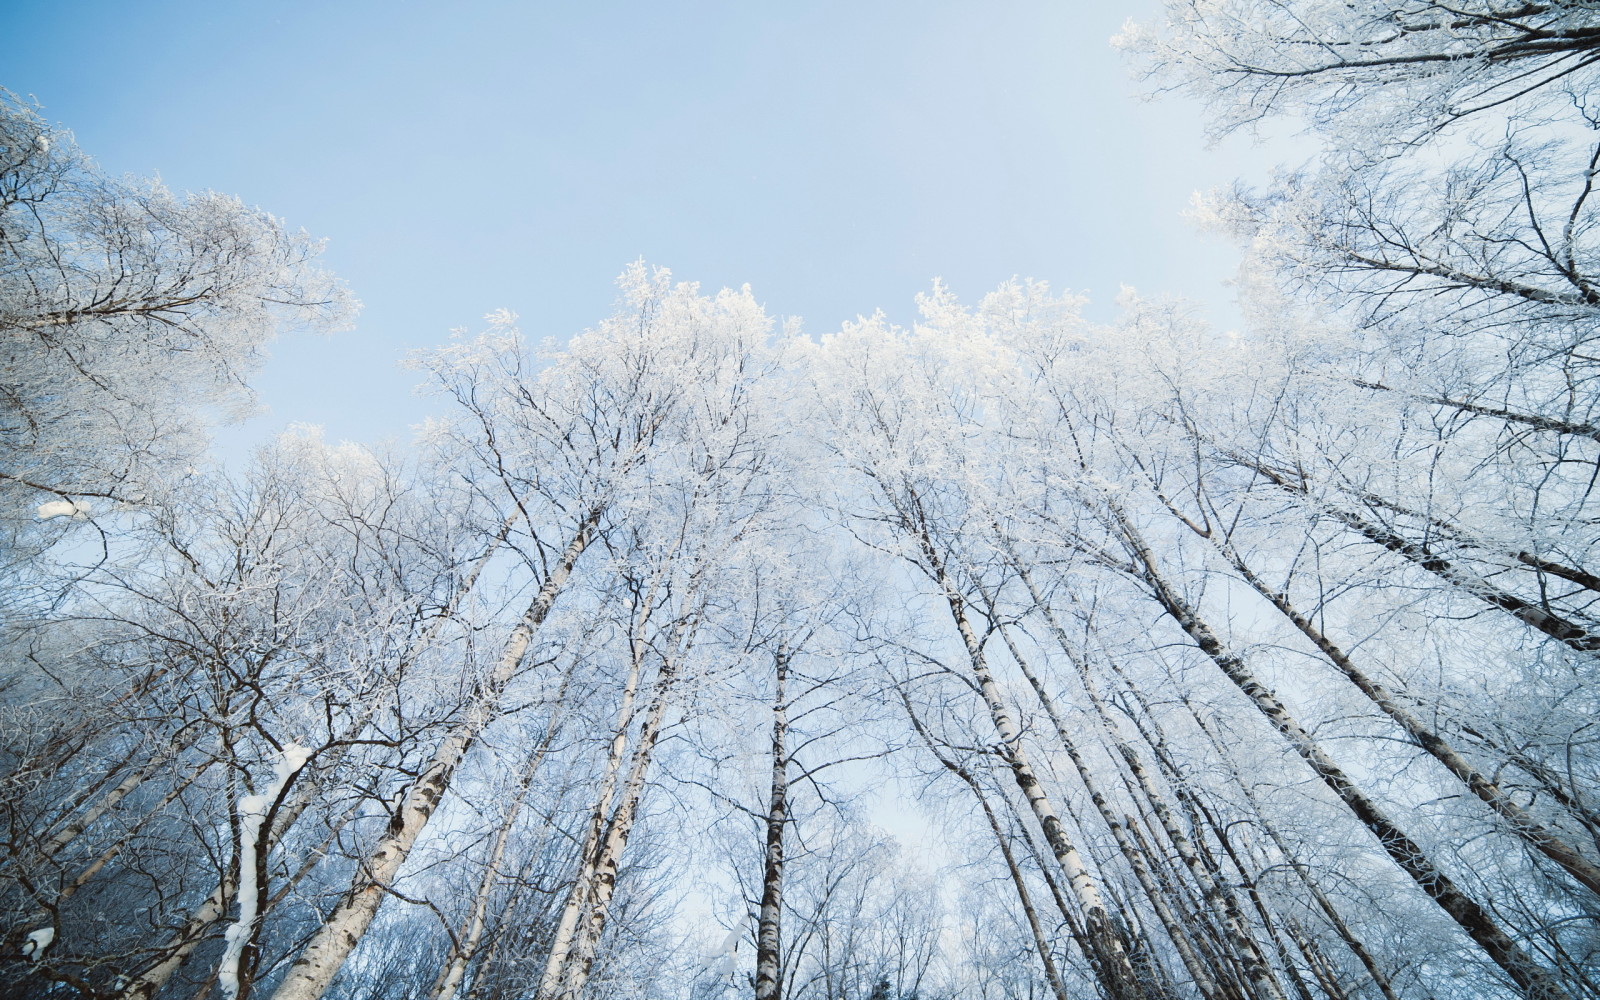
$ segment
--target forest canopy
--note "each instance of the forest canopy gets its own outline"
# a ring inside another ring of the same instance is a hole
[[[935,280],[909,326],[875,313],[818,336],[771,318],[749,287],[711,292],[640,260],[624,269],[613,314],[563,341],[535,341],[505,309],[406,361],[440,413],[404,445],[335,444],[298,425],[239,463],[208,460],[209,430],[247,410],[266,347],[279,332],[347,327],[358,308],[310,236],[234,198],[110,176],[25,100],[0,94],[0,997],[577,1000],[753,996],[758,1000],[1600,1000],[1600,228],[1600,9],[1593,4],[1172,0],[1115,40],[1150,87],[1204,100],[1214,135],[1286,122],[1317,143],[1307,164],[1203,198],[1197,213],[1239,246],[1241,329],[1219,332],[1192,303],[1125,292],[1109,321],[1090,320],[1084,299],[1020,278],[967,303]],[[925,835],[898,839],[883,827],[901,809]]]

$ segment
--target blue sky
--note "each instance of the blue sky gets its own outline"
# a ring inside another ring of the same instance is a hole
[[[1260,172],[1270,158],[1241,140],[1206,151],[1197,107],[1174,97],[1147,104],[1108,39],[1127,17],[1153,17],[1155,4],[971,3],[676,3],[140,2],[10,2],[0,85],[33,97],[110,171],[160,175],[174,189],[228,191],[330,241],[326,259],[366,304],[357,329],[331,338],[286,337],[257,384],[270,411],[242,431],[257,440],[294,420],[323,424],[331,439],[399,438],[437,404],[415,397],[397,359],[502,306],[519,313],[529,334],[565,337],[607,314],[621,267],[640,257],[709,288],[748,283],[774,316],[801,316],[814,335],[876,308],[909,321],[913,297],[937,275],[969,302],[1014,273],[1091,294],[1103,319],[1120,283],[1199,298],[1225,320],[1234,253],[1224,241],[1196,233],[1181,217],[1192,191]]]

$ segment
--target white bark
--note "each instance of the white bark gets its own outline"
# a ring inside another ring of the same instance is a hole
[[[1022,735],[1003,696],[988,667],[983,648],[968,619],[963,598],[926,531],[915,529],[925,562],[934,575],[961,636],[974,675],[1018,787],[1026,799],[1082,911],[1087,930],[1087,939],[1096,952],[1104,986],[1114,1000],[1133,1000],[1140,995],[1135,974],[1126,950],[1111,924],[1108,909],[1094,877],[1088,871],[1037,776],[1023,746]]]
[[[755,989],[755,1000],[778,1000],[782,982],[781,952],[782,902],[785,858],[785,835],[788,822],[788,768],[786,687],[790,652],[786,644],[780,647],[775,657],[775,685],[771,747],[771,778],[765,828],[762,892],[758,915]]]
[[[647,649],[645,632],[666,568],[662,565],[652,577],[651,585],[634,609],[629,636],[629,671],[624,680],[610,744],[590,818],[578,855],[578,867],[552,936],[540,987],[542,992],[554,991],[565,967],[579,926],[590,905],[596,870],[601,854],[601,843],[626,752],[629,728],[634,718],[634,707]]]
[[[448,962],[441,971],[430,994],[433,1000],[453,1000],[481,944],[486,926],[490,898],[498,882],[511,833],[525,803],[534,778],[549,749],[558,727],[558,716],[553,716],[540,745],[527,763],[518,781],[515,794],[496,833],[470,913],[450,953]]]
[[[387,832],[366,859],[346,895],[324,921],[294,963],[272,1000],[319,1000],[372,921],[382,901],[424,828],[436,811],[464,755],[498,711],[500,695],[519,670],[533,637],[563,590],[574,565],[596,532],[603,510],[590,510],[509,638],[491,674],[488,689],[477,697],[464,719],[445,737],[421,775],[404,792]]]
[[[1283,993],[1231,895],[1223,889],[1199,855],[1175,817],[1166,798],[1156,786],[1135,749],[1122,737],[1086,665],[1075,652],[1070,639],[1055,613],[1034,584],[1031,573],[1011,552],[1013,566],[1062,651],[1073,664],[1104,732],[1139,784],[1173,846],[1200,890],[1207,905],[1221,922],[1253,988],[1273,1000],[1285,1000]],[[1061,724],[1038,683],[1029,673],[1029,679],[1046,703],[1051,718],[1058,728]],[[1197,981],[1197,986],[1217,988],[1208,975],[1205,982]],[[1174,944],[1184,949],[1175,936]]]
[[[675,682],[699,623],[697,612],[678,622],[666,656],[660,665],[618,803],[599,840],[593,858],[586,864],[587,885],[573,888],[585,894],[579,922],[570,933],[559,959],[553,950],[536,996],[540,1000],[579,1000],[593,966],[615,888],[619,865],[632,829]]]
[[[1035,692],[1068,756],[1139,885],[1150,902],[1168,937],[1201,994],[1206,997],[1219,997],[1218,987],[1210,971],[1198,955],[1185,929],[1168,905],[1165,894],[1155,882],[1141,846],[1131,840],[1121,820],[1112,809],[1096,778],[1068,733],[1054,702],[1007,632],[1003,627],[1000,633],[1016,663]],[[1272,982],[1273,991],[1266,993],[1277,1000],[1285,1000]],[[1251,956],[1246,953],[1241,956],[1248,966]],[[1229,930],[1236,929],[1230,919]]]
[[[1376,837],[1385,851],[1409,877],[1500,966],[1529,1000],[1567,1000],[1569,995],[1559,982],[1508,935],[1485,909],[1464,894],[1446,874],[1437,868],[1420,846],[1409,838],[1343,771],[1277,699],[1219,639],[1160,573],[1152,553],[1134,527],[1119,512],[1114,517],[1137,561],[1141,577],[1163,608],[1264,716],[1320,778]]]

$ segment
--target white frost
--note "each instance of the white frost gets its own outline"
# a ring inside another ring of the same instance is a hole
[[[49,947],[53,942],[55,935],[55,928],[47,926],[33,931],[26,936],[21,948],[23,956],[34,962],[38,962]]]
[[[273,781],[258,794],[241,797],[238,803],[240,838],[238,861],[239,887],[237,893],[239,917],[225,932],[225,948],[218,970],[218,980],[225,998],[232,1000],[238,996],[240,988],[238,973],[243,950],[250,938],[259,915],[260,887],[255,879],[261,830],[268,810],[290,780],[306,763],[313,751],[294,744],[284,745],[275,767]]]

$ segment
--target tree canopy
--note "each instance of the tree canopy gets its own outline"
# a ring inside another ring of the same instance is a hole
[[[876,313],[816,337],[773,321],[748,287],[711,293],[640,261],[623,271],[614,313],[564,342],[533,343],[506,310],[408,360],[442,411],[405,446],[333,444],[298,426],[232,468],[204,460],[206,426],[238,413],[273,335],[348,322],[353,301],[316,263],[317,242],[235,199],[110,178],[16,98],[0,100],[0,321],[7,377],[0,403],[0,486],[7,593],[0,612],[0,996],[114,998],[584,998],[1278,1000],[1600,999],[1600,539],[1595,176],[1600,12],[1591,4],[1324,3],[1317,0],[1168,0],[1159,20],[1119,37],[1152,81],[1206,98],[1218,132],[1287,115],[1320,143],[1316,159],[1263,187],[1210,194],[1201,214],[1238,239],[1243,328],[1219,332],[1188,303],[1127,291],[1106,323],[1042,281],[1012,280],[969,304],[935,281],[908,326]]]

